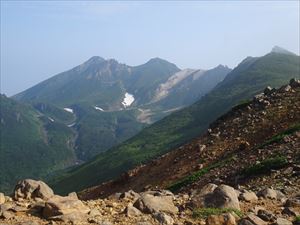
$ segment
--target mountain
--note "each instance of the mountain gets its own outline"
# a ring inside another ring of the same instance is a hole
[[[137,135],[118,146],[111,149],[103,154],[99,155],[89,162],[69,171],[53,180],[52,184],[58,192],[65,193],[76,190],[81,190],[88,187],[96,185],[108,180],[116,177],[127,170],[152,159],[167,152],[199,135],[207,129],[208,125],[232,107],[250,98],[269,85],[276,87],[280,86],[287,82],[291,78],[300,76],[299,56],[271,52],[264,56],[255,58],[249,57],[242,61],[235,69],[230,72],[222,82],[217,85],[214,89],[192,105],[182,110],[178,111],[146,128]]]
[[[55,173],[59,174],[61,170],[80,164],[91,159],[96,155],[132,137],[148,125],[197,100],[214,87],[227,75],[230,69],[224,66],[205,71],[201,69],[201,75],[189,73],[174,84],[170,86],[167,93],[158,101],[154,101],[154,96],[159,93],[160,87],[167,83],[181,71],[176,65],[160,58],[154,58],[142,65],[133,67],[120,63],[113,59],[105,59],[98,56],[94,56],[82,64],[48,79],[10,98],[2,96],[1,101],[1,159],[0,188],[5,191],[10,189],[16,180],[26,177],[43,178],[51,176]]]
[[[124,141],[133,136],[146,126],[160,119],[173,112],[194,102],[208,92],[220,82],[231,70],[224,66],[201,72],[202,76],[189,74],[169,88],[169,93],[165,94],[161,100],[153,103],[156,95],[159,95],[161,87],[181,71],[176,65],[160,58],[153,58],[144,64],[134,67],[122,64],[113,59],[106,60],[102,57],[94,56],[79,66],[48,79],[12,97],[16,100],[34,105],[37,110],[41,110],[40,105],[52,105],[60,109],[63,109],[76,119],[67,124],[76,134],[75,146],[74,147],[77,158],[82,161],[87,161],[97,154],[102,152]],[[46,107],[41,112],[47,114],[47,111],[52,109]]]
[[[119,179],[105,183],[99,186],[87,189],[77,194],[73,192],[65,196],[58,196],[45,182],[29,179],[21,180],[17,184],[12,195],[8,196],[0,193],[1,213],[1,222],[5,224],[54,224],[87,224],[109,224],[132,225],[142,224],[169,225],[173,224],[234,225],[257,224],[264,225],[299,225],[299,196],[300,184],[299,179],[300,165],[300,84],[300,80],[292,79],[289,85],[285,85],[277,89],[266,88],[263,93],[246,102],[236,106],[212,123],[206,133],[164,155],[124,173]]]
[[[0,135],[0,184],[1,191],[6,191],[11,190],[13,184],[20,179],[26,177],[43,178],[53,171],[61,169],[74,164],[76,162],[76,158],[72,148],[74,138],[74,134],[71,129],[59,121],[70,120],[68,113],[53,107],[48,112],[53,112],[46,115],[39,112],[30,105],[17,102],[1,94],[0,98],[1,102],[0,127],[1,132]]]
[[[278,53],[290,55],[296,55],[296,54],[287,50],[283,48],[278,46],[274,46],[271,51],[271,52],[276,53]]]

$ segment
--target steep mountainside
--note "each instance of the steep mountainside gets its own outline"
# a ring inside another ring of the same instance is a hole
[[[271,181],[272,177],[265,177],[274,169],[287,168],[292,165],[300,162],[300,81],[293,80],[290,85],[284,86],[277,90],[266,89],[265,94],[256,96],[250,101],[238,105],[212,123],[206,133],[186,144],[162,156],[123,174],[120,178],[86,190],[80,193],[83,199],[95,199],[101,197],[106,197],[114,193],[127,191],[131,189],[140,192],[147,186],[166,189],[176,192],[189,192],[193,190],[199,190],[208,183],[223,184],[228,184],[232,186],[247,184],[251,189],[271,185],[277,189],[283,188],[282,183]],[[296,181],[290,172],[291,180],[295,180],[295,188],[300,188],[300,181]]]
[[[73,131],[58,120],[70,120],[64,111],[52,107],[52,111],[51,115],[41,114],[29,105],[19,103],[1,94],[0,135],[0,187],[2,191],[11,191],[12,186],[16,181],[25,177],[32,177],[39,178],[44,177],[55,170],[64,168],[75,163],[76,158],[72,148],[74,136]]]
[[[80,190],[87,187],[99,184],[104,181],[114,178],[127,170],[152,159],[169,151],[173,148],[201,134],[208,126],[213,121],[232,107],[242,101],[256,94],[266,86],[269,85],[276,87],[282,85],[292,78],[300,76],[299,56],[288,54],[274,53],[270,53],[262,57],[254,58],[247,58],[241,63],[231,72],[226,77],[216,88],[193,105],[182,110],[178,111],[147,128],[131,139],[103,154],[97,156],[92,161],[66,173],[62,176],[53,181],[53,186],[59,191],[65,193],[74,190]]]

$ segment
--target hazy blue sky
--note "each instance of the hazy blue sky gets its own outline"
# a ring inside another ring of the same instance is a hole
[[[224,64],[234,68],[245,56],[260,56],[268,53],[275,44],[299,54],[299,1],[248,1],[210,1],[173,2],[169,1],[161,2],[100,2],[94,1],[90,2],[68,1],[63,2],[27,1],[1,1],[1,92],[10,95],[14,94],[58,73],[69,69],[85,61],[92,56],[97,55],[107,58],[114,58],[123,63],[130,65],[136,65],[144,63],[153,57],[160,57],[176,64],[181,68],[210,68],[220,64]]]

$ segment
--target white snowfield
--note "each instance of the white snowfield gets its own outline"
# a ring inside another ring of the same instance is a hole
[[[72,113],[74,113],[73,109],[69,108],[64,108],[65,111]]]
[[[100,111],[104,111],[102,108],[95,106],[94,107],[95,109]]]
[[[125,95],[125,96],[122,103],[125,108],[130,106],[134,101],[135,100],[133,95],[126,92]]]

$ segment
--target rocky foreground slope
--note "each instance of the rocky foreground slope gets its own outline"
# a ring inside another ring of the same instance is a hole
[[[22,225],[37,224],[129,224],[140,225],[163,224],[244,225],[300,225],[300,97],[300,81],[291,80],[290,84],[277,89],[266,88],[263,94],[257,96],[251,101],[240,104],[212,124],[205,135],[147,164],[130,171],[117,180],[85,190],[79,194],[80,200],[74,192],[65,197],[54,195],[50,187],[41,181],[27,180],[20,181],[15,188],[13,196],[5,196],[0,193],[0,224],[18,224]]]

